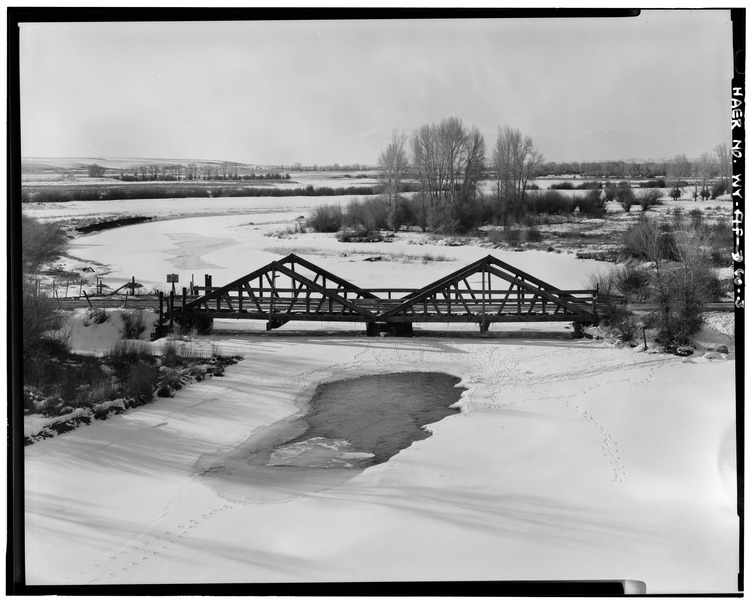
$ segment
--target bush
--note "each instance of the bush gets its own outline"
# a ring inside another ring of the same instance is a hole
[[[729,182],[725,181],[720,181],[712,186],[711,191],[711,199],[715,199],[722,195],[731,193],[731,186]]]
[[[625,212],[630,212],[631,207],[636,204],[636,198],[633,191],[627,182],[621,182],[617,187],[615,196],[617,202],[621,205]]]
[[[139,362],[153,362],[153,357],[150,350],[150,346],[147,342],[126,340],[118,340],[105,355],[109,362],[116,366],[124,364],[133,364]]]
[[[616,200],[617,186],[612,182],[606,182],[603,187],[604,199],[607,203],[608,202]]]
[[[620,291],[618,287],[619,275],[617,269],[613,268],[606,271],[592,274],[588,281],[589,287],[597,289],[599,296],[598,304],[602,308],[600,320],[603,325],[608,326],[615,330],[622,341],[631,341],[634,337],[637,327],[637,323],[631,311],[627,309],[626,302],[621,300]]]
[[[23,286],[21,320],[22,318],[22,331],[23,359],[28,358],[34,354],[43,354],[51,352],[56,354],[63,353],[67,350],[67,345],[64,337],[50,337],[49,333],[60,329],[62,321],[55,309],[53,302],[50,298],[36,294],[34,281],[26,281]]]
[[[152,399],[158,375],[158,370],[152,365],[141,362],[137,362],[129,366],[121,385],[124,395],[142,401],[147,401]]]
[[[326,204],[315,207],[307,219],[307,224],[320,233],[333,233],[339,231],[343,223],[343,211],[339,205]]]
[[[639,185],[640,188],[666,188],[666,181],[662,178],[653,179],[646,181],[640,182]]]
[[[412,226],[417,224],[417,218],[414,212],[412,203],[405,199],[398,197],[388,209],[388,225],[395,233],[405,226]]]
[[[573,200],[573,210],[577,210],[582,214],[595,218],[603,218],[606,213],[604,196],[601,188],[590,188],[584,196],[576,196]]]
[[[336,234],[336,238],[341,242],[347,243],[356,242],[382,242],[382,237],[378,232],[362,227],[357,227],[355,228],[344,228]]]
[[[123,338],[128,340],[133,339],[139,339],[141,335],[147,328],[144,311],[140,309],[134,309],[120,314],[123,322],[124,327],[122,331]]]
[[[530,201],[531,209],[534,214],[546,214],[551,215],[568,214],[572,212],[573,208],[571,200],[556,190],[551,190],[529,195]]]
[[[664,260],[674,260],[676,257],[673,237],[667,224],[658,224],[643,217],[639,222],[629,228],[624,237],[624,247],[622,253],[626,258],[637,258],[651,261],[655,254]]]
[[[64,249],[67,243],[67,237],[59,223],[45,223],[21,214],[21,252],[23,272],[29,274],[35,274],[43,264],[57,258]]]
[[[573,183],[569,182],[560,182],[562,183],[552,184],[548,187],[552,190],[570,190],[574,189],[574,187]]]
[[[650,278],[648,273],[644,269],[628,266],[616,271],[615,276],[615,286],[617,293],[621,294],[628,302],[642,302],[646,300],[649,295],[649,288]]]
[[[91,322],[95,324],[101,324],[105,322],[110,318],[106,310],[102,308],[92,308],[87,311],[86,315],[86,319]]]
[[[372,230],[386,229],[388,226],[388,205],[385,199],[378,197],[368,198],[362,201],[356,198],[352,199],[347,206],[343,219],[343,224],[348,227],[360,227]]]
[[[654,206],[661,205],[663,193],[660,189],[654,188],[650,188],[639,195],[638,200],[643,212],[647,211]]]

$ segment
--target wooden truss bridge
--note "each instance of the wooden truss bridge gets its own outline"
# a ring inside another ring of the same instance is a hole
[[[481,332],[486,332],[491,323],[539,321],[573,322],[578,332],[584,324],[597,324],[597,290],[561,290],[490,255],[458,270],[420,289],[390,288],[364,289],[294,254],[290,254],[221,287],[213,287],[207,277],[205,287],[193,288],[203,295],[187,295],[187,289],[183,288],[181,301],[172,294],[167,307],[171,320],[205,329],[209,327],[213,319],[258,319],[267,321],[266,329],[271,330],[293,320],[364,322],[369,335],[376,335],[381,331],[407,335],[413,332],[413,322],[457,322],[478,323]]]

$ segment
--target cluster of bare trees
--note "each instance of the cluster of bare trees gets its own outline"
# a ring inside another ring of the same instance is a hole
[[[178,164],[174,165],[168,164],[143,164],[131,169],[119,169],[119,179],[123,181],[219,181],[269,179],[290,179],[289,173],[284,174],[268,171],[263,173],[249,172],[247,168],[234,163],[209,164],[187,163],[186,165]],[[100,166],[101,172],[97,175],[93,175],[91,167],[97,167],[93,165],[88,168],[90,176],[102,176],[104,169]]]
[[[498,202],[522,202],[525,198],[528,182],[535,169],[543,160],[543,156],[535,146],[532,139],[528,136],[523,136],[519,130],[508,127],[500,127],[496,144],[494,149],[492,166],[496,177],[496,198]]]
[[[727,142],[719,145],[711,152],[704,152],[696,160],[691,161],[683,154],[678,154],[666,164],[666,176],[669,186],[673,188],[671,194],[674,199],[681,197],[691,183],[693,187],[693,196],[695,200],[699,197],[705,199],[711,196],[713,197],[729,191],[732,173],[732,162],[731,151]],[[717,183],[710,190],[710,183],[717,178]]]
[[[479,185],[489,175],[496,179],[496,204],[522,202],[531,176],[543,158],[530,137],[522,135],[519,130],[506,127],[499,127],[497,140],[489,162],[484,135],[475,127],[467,128],[459,118],[449,117],[435,124],[424,124],[409,135],[395,130],[389,144],[379,157],[378,162],[384,196],[395,211],[402,203],[401,193],[406,189],[405,179],[416,179],[419,183],[418,206],[411,207],[421,225],[432,228],[461,229],[485,217],[486,209],[480,202]]]

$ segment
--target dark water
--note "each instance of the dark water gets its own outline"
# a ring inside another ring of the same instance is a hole
[[[368,376],[320,385],[309,405],[309,409],[300,417],[276,423],[255,433],[239,446],[224,453],[205,455],[198,460],[195,469],[201,480],[221,495],[233,501],[259,503],[290,501],[299,496],[336,487],[355,476],[367,467],[384,462],[413,443],[431,435],[422,427],[459,412],[448,407],[459,400],[463,388],[456,388],[459,378],[441,373],[418,372]]]
[[[413,443],[431,435],[422,427],[440,420],[459,411],[448,408],[459,400],[462,389],[454,387],[460,382],[459,378],[442,373],[417,372],[367,376],[320,385],[310,404],[310,411],[291,427],[304,427],[304,432],[274,447],[267,465],[327,468],[361,468],[384,462]]]

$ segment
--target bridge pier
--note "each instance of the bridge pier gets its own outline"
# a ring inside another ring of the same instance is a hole
[[[366,327],[367,336],[372,337],[376,337],[383,333],[399,337],[409,337],[413,336],[413,322],[386,323],[368,322]]]
[[[270,331],[274,329],[279,328],[288,322],[290,320],[282,317],[272,317],[266,324],[266,331]]]

